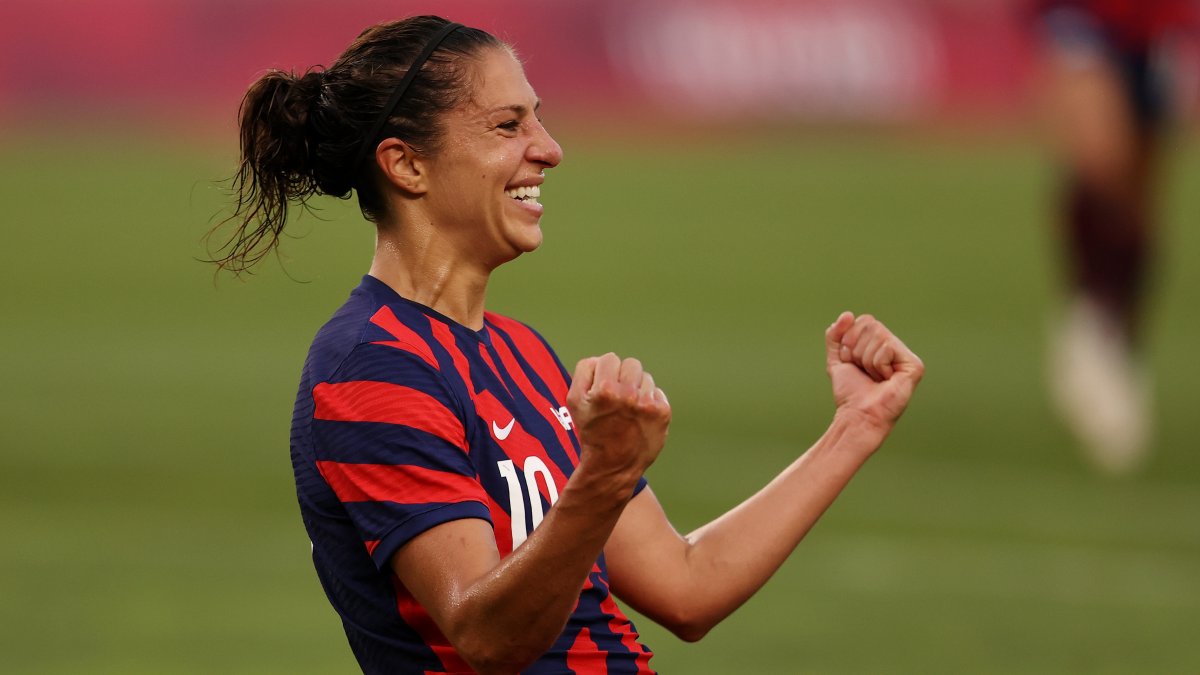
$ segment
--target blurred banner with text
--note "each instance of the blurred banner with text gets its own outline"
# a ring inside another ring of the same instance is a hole
[[[450,0],[418,2],[278,0],[109,0],[105,2],[9,0],[0,6],[0,117],[25,119],[49,112],[84,119],[91,113],[180,115],[188,119],[231,114],[247,85],[270,67],[300,71],[329,62],[367,25],[404,16],[431,12],[490,31],[514,44],[526,61],[530,79],[555,111],[600,118],[619,113],[635,117],[703,122],[851,121],[893,123],[952,117],[1004,119],[1023,109],[1033,62],[1033,45],[1023,0],[664,0],[640,2],[593,0],[526,0],[517,6],[480,0]]]

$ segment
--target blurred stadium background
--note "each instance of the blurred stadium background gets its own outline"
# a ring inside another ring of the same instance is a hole
[[[680,530],[696,527],[753,491],[817,437],[832,413],[822,366],[821,332],[842,308],[874,312],[926,358],[928,379],[896,433],[767,588],[700,644],[685,645],[643,619],[639,623],[663,673],[1200,672],[1200,445],[1194,425],[1200,367],[1200,147],[1194,135],[1195,51],[1183,60],[1180,119],[1165,177],[1165,236],[1150,333],[1159,429],[1150,465],[1134,476],[1115,480],[1092,471],[1047,408],[1043,336],[1058,304],[1058,241],[1049,220],[1054,173],[1031,120],[1032,53],[1017,2],[1005,0],[795,0],[432,2],[233,0],[6,1],[0,8],[0,202],[5,224],[0,285],[0,671],[14,673],[330,673],[356,670],[339,626],[315,579],[291,484],[286,432],[299,369],[312,334],[365,271],[373,236],[351,202],[325,200],[318,213],[298,219],[281,255],[248,280],[214,279],[200,239],[228,204],[221,183],[236,163],[234,116],[241,92],[267,66],[300,70],[331,61],[366,24],[430,11],[491,30],[518,46],[567,158],[546,184],[545,248],[496,273],[491,306],[539,327],[568,362],[609,349],[641,357],[671,395],[676,413],[670,444],[649,476]]]

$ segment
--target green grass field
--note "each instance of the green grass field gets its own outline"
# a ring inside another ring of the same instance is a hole
[[[1057,242],[1047,223],[1052,173],[1029,138],[839,132],[736,140],[590,142],[565,134],[566,160],[543,188],[545,248],[496,273],[489,306],[538,326],[567,362],[607,350],[640,357],[670,395],[676,413],[670,443],[649,476],[679,530],[695,528],[754,491],[819,435],[833,412],[822,364],[822,331],[841,309],[873,312],[889,323],[927,362],[926,379],[899,429],[766,588],[698,645],[683,644],[646,620],[638,622],[662,673],[681,674],[1200,672],[1200,442],[1195,425],[1200,375],[1200,144],[1182,146],[1170,166],[1165,241],[1149,336],[1158,399],[1156,452],[1144,472],[1124,480],[1099,476],[1084,463],[1046,404],[1042,347],[1055,304]],[[0,670],[9,673],[354,673],[342,630],[317,583],[294,499],[286,439],[298,373],[311,336],[366,269],[373,237],[352,204],[328,200],[320,218],[299,219],[282,267],[272,259],[250,280],[213,279],[198,239],[226,201],[213,182],[233,167],[233,136],[182,142],[127,135],[98,139],[9,138],[0,154],[0,202],[5,224],[0,362]]]

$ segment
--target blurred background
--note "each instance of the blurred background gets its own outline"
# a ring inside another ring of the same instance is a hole
[[[1171,130],[1161,178],[1161,239],[1145,336],[1155,402],[1152,450],[1140,470],[1114,477],[1093,468],[1050,407],[1045,350],[1063,303],[1062,243],[1053,219],[1058,175],[1037,118],[1038,62],[1024,3],[1006,0],[792,0],[417,2],[278,0],[7,0],[0,8],[0,249],[0,671],[12,673],[355,673],[340,625],[317,583],[294,497],[287,432],[297,379],[311,337],[367,270],[374,234],[353,203],[326,198],[291,226],[292,238],[250,278],[214,277],[202,237],[228,210],[227,180],[237,166],[236,109],[244,89],[269,67],[299,70],[330,62],[368,24],[428,12],[490,30],[517,47],[567,158],[543,187],[545,246],[495,274],[489,306],[538,327],[567,363],[608,350],[640,357],[671,396],[675,414],[670,443],[648,476],[680,531],[696,528],[755,491],[820,435],[833,412],[823,367],[822,332],[843,308],[879,315],[925,359],[928,375],[902,424],[774,579],[703,642],[690,646],[634,615],[664,674],[913,672],[1200,672],[1200,446],[1194,425],[1200,377],[1200,145],[1195,134],[1196,50],[1180,42]]]

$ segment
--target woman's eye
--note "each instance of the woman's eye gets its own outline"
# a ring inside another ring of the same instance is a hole
[[[516,131],[520,126],[520,120],[511,120],[506,122],[499,124],[497,128],[502,129],[508,131]]]

